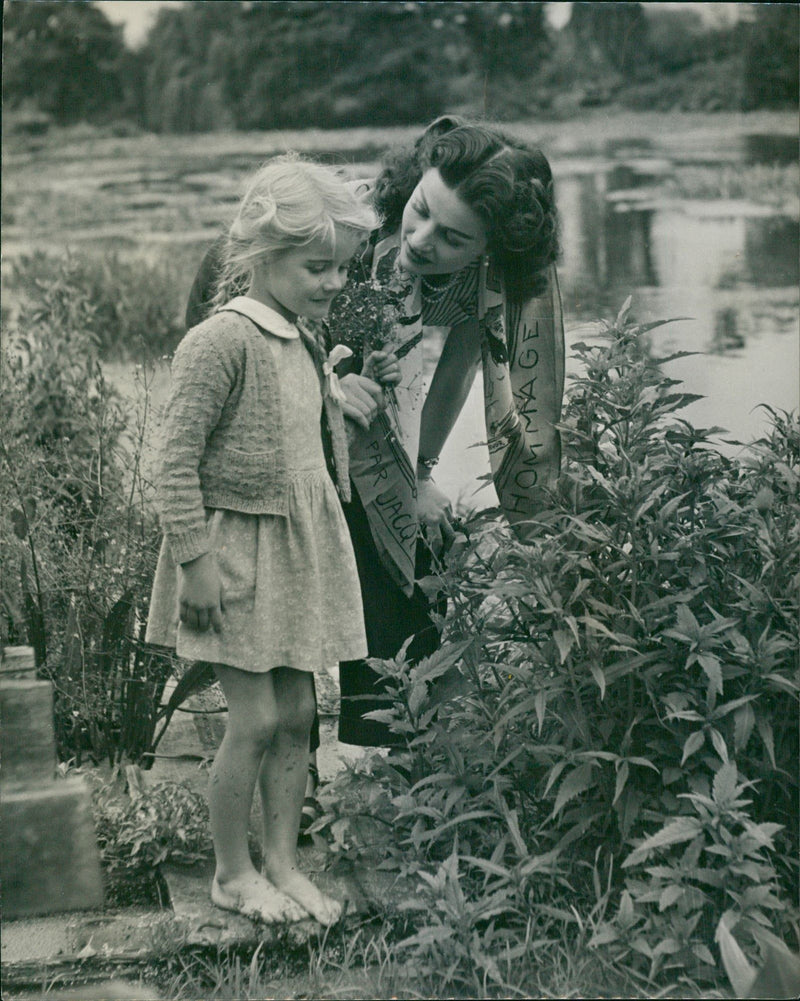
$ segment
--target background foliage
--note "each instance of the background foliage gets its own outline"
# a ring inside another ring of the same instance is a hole
[[[300,2],[198,3],[162,9],[141,50],[126,49],[120,30],[89,2],[14,2],[4,6],[4,109],[26,109],[29,128],[46,128],[45,114],[58,123],[119,121],[158,132],[171,132],[416,123],[448,110],[501,118],[575,114],[582,106],[614,103],[630,107],[695,110],[791,107],[798,102],[798,4],[748,4],[749,16],[727,27],[709,28],[694,11],[660,11],[657,3],[575,3],[567,26],[556,32],[546,20],[543,3]]]

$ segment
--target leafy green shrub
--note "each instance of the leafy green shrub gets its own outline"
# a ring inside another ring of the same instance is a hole
[[[103,865],[110,875],[138,874],[151,870],[165,861],[189,865],[210,857],[212,852],[207,804],[205,797],[185,784],[171,781],[162,781],[133,791],[131,796],[121,793],[115,782],[98,784],[93,791],[93,806],[95,826]]]
[[[63,256],[37,252],[13,260],[7,282],[7,293],[25,303],[65,311],[72,307],[80,312],[80,332],[91,340],[100,358],[151,358],[172,352],[184,332],[183,319],[184,284],[175,258],[163,256],[153,263],[138,257],[126,258],[116,252],[97,254],[71,252]]]
[[[61,759],[80,761],[83,753],[117,762],[125,753],[135,761],[150,750],[161,696],[171,662],[145,647],[142,638],[160,534],[147,498],[149,488],[140,465],[149,399],[145,372],[141,405],[133,415],[104,379],[94,327],[97,311],[87,292],[74,279],[73,262],[66,261],[56,280],[47,272],[35,280],[4,339],[0,448],[5,474],[0,478],[1,553],[3,566],[1,627],[3,640],[31,643],[41,672],[54,683],[57,746]]]
[[[726,459],[711,443],[719,429],[696,429],[675,414],[692,399],[661,372],[646,335],[659,324],[632,324],[625,306],[614,324],[605,324],[605,343],[574,345],[584,373],[571,382],[563,427],[568,456],[559,488],[527,546],[491,515],[476,519],[429,587],[449,595],[443,648],[414,668],[399,658],[374,664],[394,684],[394,702],[376,714],[405,738],[405,751],[364,761],[333,784],[324,821],[336,852],[410,879],[400,907],[417,915],[417,930],[398,950],[419,968],[442,972],[466,989],[503,992],[534,941],[552,941],[554,921],[582,948],[590,945],[651,987],[669,977],[690,985],[722,983],[715,955],[715,931],[723,919],[750,956],[759,951],[759,926],[783,930],[797,887],[798,638],[796,629],[800,578],[800,429],[796,417],[771,411],[772,431],[739,460]],[[512,957],[502,970],[496,956]]]

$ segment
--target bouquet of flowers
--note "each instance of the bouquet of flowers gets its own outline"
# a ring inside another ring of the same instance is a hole
[[[403,328],[415,323],[419,316],[404,316],[403,306],[411,281],[402,279],[395,270],[385,269],[389,272],[373,277],[363,260],[356,258],[351,264],[346,285],[332,303],[327,322],[328,330],[334,333],[335,342],[343,344],[352,350],[355,364],[359,367],[373,350],[394,353],[399,359],[418,342],[421,333],[404,340],[402,334]]]
[[[411,279],[402,277],[393,267],[393,260],[384,260],[379,274],[373,277],[363,259],[355,258],[350,267],[346,286],[333,301],[327,321],[328,334],[334,333],[335,343],[345,345],[353,352],[353,365],[360,371],[372,352],[379,351],[394,354],[399,360],[418,343],[422,336],[421,329],[407,338],[402,337],[404,328],[415,324],[420,315],[405,316],[403,306],[410,287]],[[384,390],[396,424],[398,423],[397,400],[393,385],[384,385]]]

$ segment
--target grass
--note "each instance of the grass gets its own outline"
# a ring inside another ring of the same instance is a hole
[[[160,969],[156,979],[163,994],[175,1001],[230,999],[249,1001],[278,997],[282,998],[361,1001],[378,998],[476,998],[475,991],[458,990],[439,977],[428,977],[394,960],[394,947],[399,938],[396,920],[372,920],[354,930],[331,929],[308,947],[306,955],[299,949],[278,950],[204,949],[185,950]],[[525,960],[514,962],[513,978],[499,988],[486,984],[485,998],[656,997],[623,971],[611,967],[587,949],[575,950],[555,936],[549,943],[533,942]],[[679,996],[701,996],[682,985]]]

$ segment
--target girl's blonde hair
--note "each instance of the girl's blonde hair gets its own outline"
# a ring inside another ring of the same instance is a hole
[[[248,181],[236,215],[228,231],[223,254],[222,268],[212,306],[217,309],[235,295],[246,294],[251,284],[256,261],[268,260],[284,250],[305,245],[321,237],[335,245],[337,227],[365,234],[378,226],[378,218],[369,204],[357,196],[341,175],[332,169],[288,152],[269,160]]]

